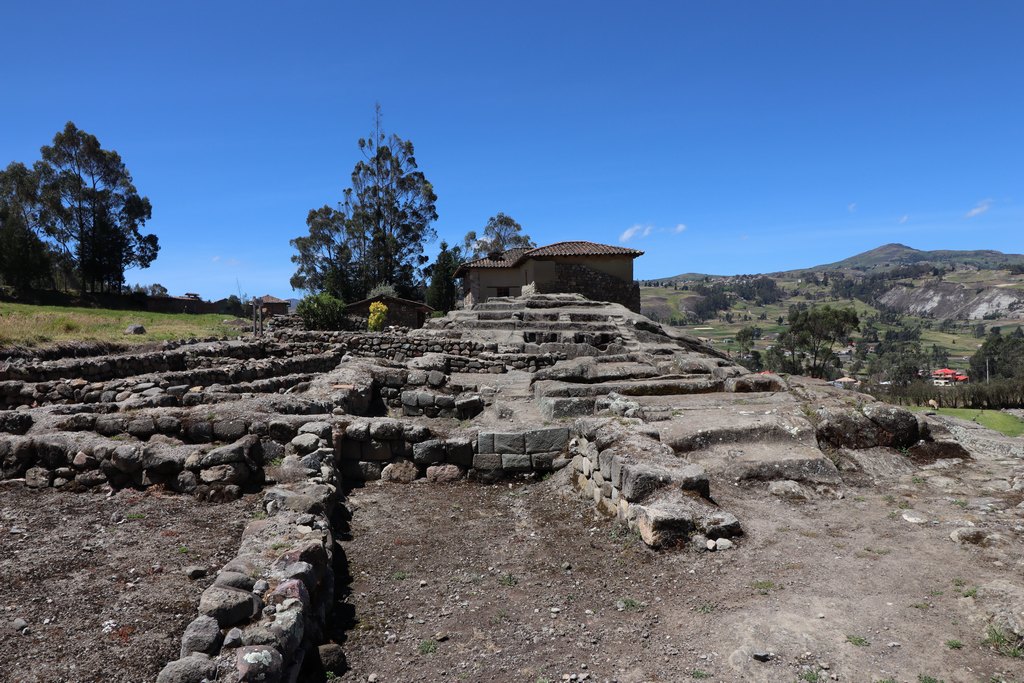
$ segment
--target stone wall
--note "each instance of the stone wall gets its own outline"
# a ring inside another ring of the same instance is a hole
[[[340,497],[337,477],[330,449],[317,449],[318,457],[290,455],[279,470],[289,473],[286,481],[266,490],[261,504],[266,517],[249,522],[243,533],[241,544],[234,558],[221,567],[212,585],[204,591],[198,606],[199,616],[188,625],[182,638],[180,658],[167,664],[157,678],[157,683],[176,683],[206,679],[234,683],[245,681],[287,681],[308,680],[316,672],[322,674],[328,655],[339,646],[323,643],[334,600],[335,581],[333,516]]]
[[[736,517],[718,508],[710,499],[709,477],[702,466],[685,462],[667,445],[660,443],[657,431],[648,427],[640,419],[620,418],[615,419],[585,418],[577,421],[574,429],[576,436],[570,444],[573,484],[604,514],[615,517],[639,533],[644,542],[653,547],[674,547],[692,543],[702,550],[732,548],[731,538],[743,533]]]
[[[536,283],[536,291],[543,294],[564,293],[578,293],[589,299],[596,301],[607,301],[621,304],[635,312],[640,313],[640,295],[639,284],[634,281],[626,281],[581,264],[563,263],[556,263],[556,280]]]

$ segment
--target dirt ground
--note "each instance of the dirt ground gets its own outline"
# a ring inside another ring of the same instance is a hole
[[[543,482],[493,485],[461,484],[452,486],[372,484],[351,493],[351,539],[343,544],[352,576],[350,601],[357,619],[344,646],[350,670],[339,677],[346,681],[616,681],[623,683],[691,681],[937,681],[956,682],[1024,681],[1024,660],[1002,656],[983,643],[986,627],[973,595],[975,587],[996,578],[1021,578],[1020,548],[998,551],[958,545],[949,539],[951,529],[977,516],[965,504],[912,479],[890,490],[846,488],[844,498],[795,503],[770,498],[762,487],[713,486],[717,500],[741,519],[747,533],[733,550],[654,552],[569,490],[565,471]],[[932,521],[920,525],[903,519],[908,509]]]
[[[0,681],[18,683],[152,682],[165,663],[178,657],[183,629],[195,616],[200,593],[212,582],[215,569],[233,556],[254,501],[247,499],[228,504],[206,504],[189,497],[123,490],[110,498],[97,494],[69,494],[50,489],[35,491],[15,482],[0,485]],[[181,569],[193,565],[210,568],[209,576],[195,581],[188,579]],[[28,623],[29,634],[23,635],[11,625],[18,618]]]

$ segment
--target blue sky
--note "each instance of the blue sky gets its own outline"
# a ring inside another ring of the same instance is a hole
[[[68,119],[120,153],[155,210],[146,228],[159,236],[162,251],[150,269],[128,272],[128,283],[162,283],[176,294],[194,290],[211,299],[237,292],[292,297],[289,239],[304,234],[307,210],[339,199],[359,154],[355,142],[370,131],[375,101],[382,104],[386,129],[414,142],[420,166],[438,193],[438,236],[455,244],[500,210],[515,217],[538,243],[577,239],[627,245],[646,251],[636,264],[637,278],[652,278],[694,271],[726,274],[773,271],[830,262],[893,241],[924,249],[988,248],[1024,253],[1024,39],[1024,4],[1017,2],[515,2],[193,2],[39,2],[7,3],[0,31],[8,62],[0,78],[5,104],[0,111],[0,165],[16,159],[30,164]]]

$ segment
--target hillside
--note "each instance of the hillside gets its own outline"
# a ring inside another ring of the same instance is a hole
[[[970,250],[966,251],[948,250],[923,251],[897,243],[891,243],[850,257],[834,263],[815,266],[806,270],[868,270],[882,268],[892,268],[902,265],[912,264],[953,265],[971,266],[981,269],[989,269],[1006,268],[1012,266],[1024,266],[1024,254],[1007,254],[993,250]]]
[[[1008,332],[1024,324],[1024,255],[987,250],[963,251],[941,250],[925,251],[898,244],[888,244],[831,264],[761,275],[719,276],[689,274],[641,282],[642,313],[657,320],[682,327],[728,351],[738,351],[735,335],[743,327],[756,327],[762,336],[754,347],[764,349],[786,328],[785,321],[790,308],[825,304],[855,308],[862,321],[868,320],[882,337],[887,331],[920,330],[920,344],[927,349],[934,347],[963,363],[978,346],[978,335],[997,327]]]

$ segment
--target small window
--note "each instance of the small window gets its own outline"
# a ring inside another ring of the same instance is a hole
[[[496,297],[510,297],[510,287],[496,287]]]

